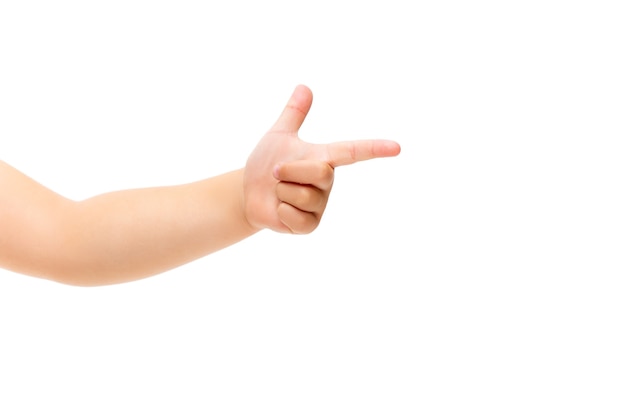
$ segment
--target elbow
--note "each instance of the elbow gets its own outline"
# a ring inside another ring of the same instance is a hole
[[[93,239],[85,224],[84,216],[81,211],[79,203],[66,200],[63,210],[59,210],[58,215],[50,218],[38,228],[38,239],[32,240],[26,258],[22,263],[26,274],[49,280],[65,285],[79,287],[92,287],[108,285],[117,282],[102,260],[106,255],[99,252],[93,244]]]
[[[52,271],[40,277],[63,285],[78,287],[95,287],[107,285],[106,281],[96,276],[92,276],[69,271],[65,271],[59,272],[55,271]]]

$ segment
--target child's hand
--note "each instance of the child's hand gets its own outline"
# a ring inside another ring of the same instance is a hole
[[[365,140],[333,143],[321,145],[304,142],[298,136],[298,131],[311,107],[312,99],[312,92],[305,86],[298,85],[283,112],[272,128],[260,141],[249,157],[244,172],[244,209],[247,220],[253,227],[261,229],[268,228],[278,232],[299,233],[309,233],[317,227],[324,212],[333,183],[335,167],[374,158],[394,156],[400,152],[400,147],[396,142],[385,140]]]

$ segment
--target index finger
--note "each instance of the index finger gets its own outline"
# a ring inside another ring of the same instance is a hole
[[[333,167],[352,164],[358,162],[376,158],[397,156],[401,149],[399,143],[389,140],[379,140],[364,140],[337,142],[325,145],[327,146],[328,163]]]

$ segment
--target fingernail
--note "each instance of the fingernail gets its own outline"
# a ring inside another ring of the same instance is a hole
[[[276,164],[273,169],[273,174],[274,178],[278,179],[279,178],[278,176],[279,172],[280,164]]]

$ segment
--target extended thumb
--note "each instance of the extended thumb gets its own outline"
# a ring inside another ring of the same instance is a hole
[[[283,111],[278,119],[273,126],[272,130],[291,132],[297,132],[301,126],[309,111],[312,103],[312,93],[310,89],[303,85],[298,85],[294,91]]]

